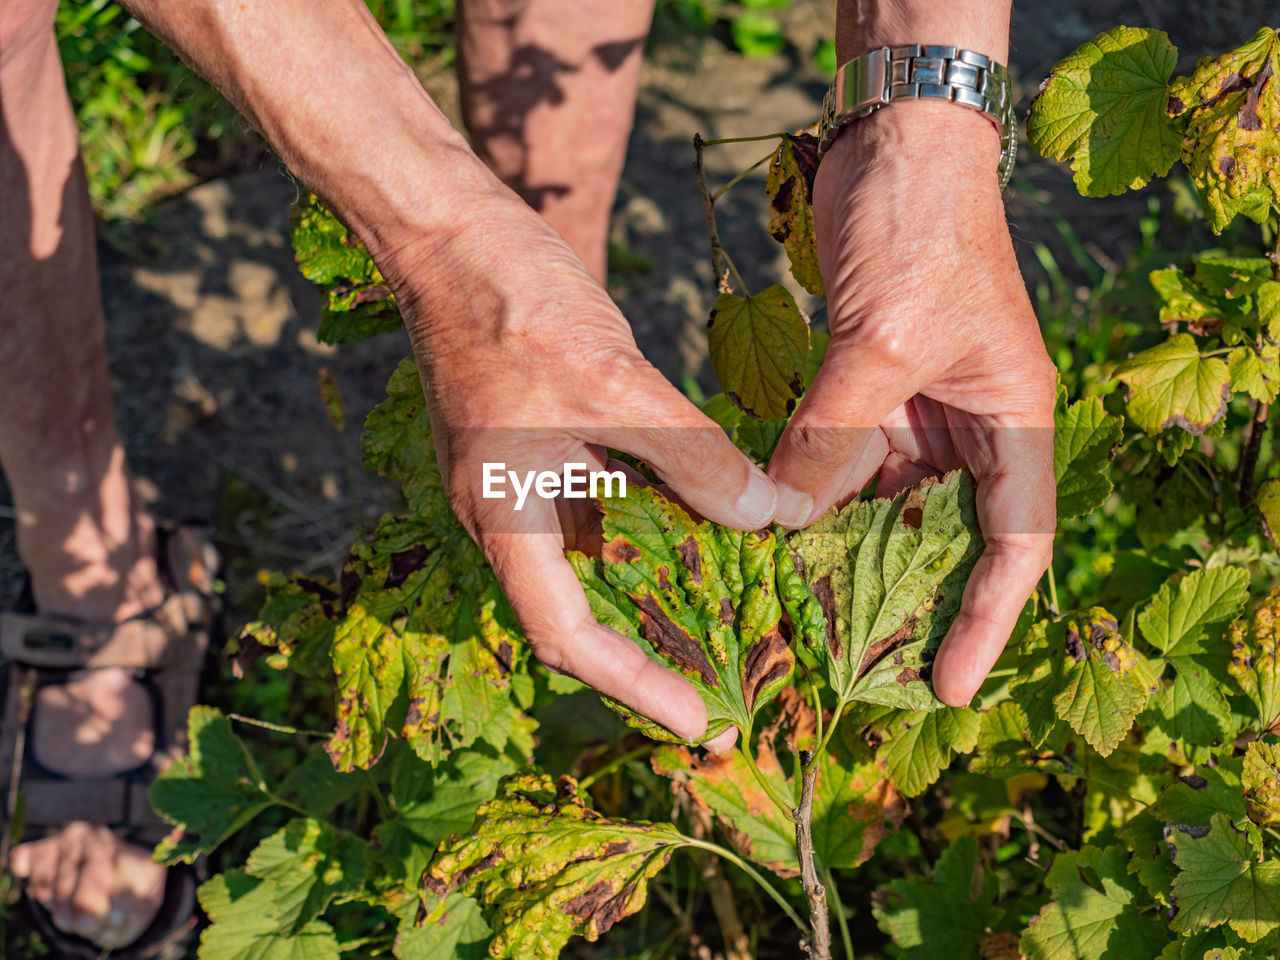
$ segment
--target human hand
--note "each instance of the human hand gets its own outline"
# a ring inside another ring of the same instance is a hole
[[[814,204],[819,257],[827,292],[832,339],[823,368],[788,426],[768,468],[778,487],[777,522],[801,528],[831,506],[855,496],[879,472],[878,494],[890,494],[935,473],[965,465],[977,480],[977,510],[987,548],[966,586],[962,609],[939,650],[933,673],[935,693],[948,705],[968,704],[1008,640],[1019,613],[1051,559],[1056,509],[1052,435],[1056,376],[1019,274],[997,181],[998,137],[988,119],[951,104],[922,101],[895,105],[853,123],[824,158],[815,181]]]
[[[484,463],[505,463],[505,470],[562,472],[566,463],[586,463],[589,469],[605,468],[605,448],[621,449],[644,460],[694,511],[738,529],[757,529],[771,522],[775,503],[774,485],[724,434],[642,357],[622,315],[561,238],[544,221],[513,197],[511,205],[491,197],[469,212],[466,229],[418,256],[402,250],[388,272],[412,338],[429,407],[440,467],[454,511],[487,556],[537,656],[547,666],[572,675],[691,741],[704,735],[707,713],[700,697],[685,679],[655,662],[628,640],[594,621],[581,586],[563,554],[564,542],[555,501],[530,496],[519,511],[511,501],[483,497]],[[736,734],[728,730],[707,746],[717,751],[729,749]]]

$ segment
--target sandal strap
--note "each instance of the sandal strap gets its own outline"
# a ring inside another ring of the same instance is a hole
[[[153,812],[147,801],[147,784],[140,780],[106,777],[94,779],[52,780],[29,778],[22,783],[24,826],[32,828],[59,827],[76,820],[113,826],[127,826],[141,833],[154,834],[157,830],[162,835],[172,829]]]
[[[204,624],[192,624],[187,617],[189,597],[175,593],[147,615],[115,624],[91,624],[64,617],[36,614],[0,613],[0,656],[19,664],[50,669],[92,669],[112,667],[135,669],[195,668],[203,663],[208,642]]]

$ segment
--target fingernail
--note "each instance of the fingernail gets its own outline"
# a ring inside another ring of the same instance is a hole
[[[808,521],[814,509],[814,501],[811,495],[793,489],[780,482],[777,486],[777,505],[774,512],[774,520],[785,528],[802,528]]]
[[[29,851],[22,847],[17,847],[12,851],[10,859],[10,868],[13,875],[19,878],[24,878],[29,874],[30,862]]]
[[[772,480],[762,471],[753,467],[750,472],[747,487],[735,504],[735,508],[744,526],[750,529],[756,529],[766,526],[773,519],[778,496],[778,492]]]

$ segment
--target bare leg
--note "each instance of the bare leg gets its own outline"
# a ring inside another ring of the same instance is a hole
[[[653,0],[463,0],[460,6],[459,68],[464,116],[476,152],[564,236],[598,280],[605,279],[609,217],[621,173],[633,117],[641,55],[653,13]]]
[[[77,151],[77,136],[52,27],[57,0],[9,0],[0,6],[0,324],[0,458],[18,511],[18,542],[41,611],[101,621],[126,618],[159,602],[164,594],[156,570],[153,525],[134,500],[112,412],[90,206]],[[153,914],[162,888],[163,870],[107,832],[74,827],[53,838],[14,849],[13,870],[31,877],[33,892],[47,903],[60,926],[90,935],[112,918],[121,937]],[[98,671],[38,698],[43,743],[32,744],[41,760],[57,768],[62,747],[96,737],[101,757],[132,757],[149,742],[150,720],[140,688],[121,671]],[[70,856],[86,867],[49,875]],[[108,771],[81,769],[73,760],[69,775],[92,775]]]

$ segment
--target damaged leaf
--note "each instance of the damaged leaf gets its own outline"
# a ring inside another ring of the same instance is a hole
[[[1225,814],[1214,813],[1206,833],[1174,830],[1174,859],[1180,871],[1173,883],[1173,894],[1179,908],[1172,922],[1173,929],[1182,932],[1228,924],[1233,932],[1253,944],[1280,928],[1280,860],[1261,858],[1259,841],[1247,832],[1237,829]]]
[[[810,326],[790,293],[778,284],[747,297],[724,292],[718,297],[708,319],[707,326],[711,364],[724,391],[735,404],[758,419],[779,421],[788,418],[804,389],[804,377],[810,349]]]
[[[1229,671],[1256,710],[1258,719],[1258,733],[1273,733],[1280,729],[1280,587],[1263,600],[1251,616],[1240,620],[1232,626],[1229,634],[1232,650]]]
[[[621,919],[638,911],[646,902],[648,881],[663,869],[674,851],[688,842],[672,825],[610,819],[588,808],[573,779],[527,773],[506,779],[499,797],[481,806],[469,832],[442,845],[423,880],[428,891],[442,899],[457,891],[476,896],[486,908],[487,919],[494,932],[489,954],[496,959],[553,960],[574,934],[593,942]],[[435,922],[434,912],[425,923]]]
[[[1037,717],[1056,715],[1073,727],[1102,757],[1111,754],[1157,687],[1155,674],[1145,657],[1126,642],[1114,617],[1098,606],[1055,623],[1044,621],[1034,629],[1041,641],[1025,650],[1019,666],[1019,675],[1009,690],[1034,725]],[[1035,742],[1043,743],[1053,725],[1040,722]]]
[[[793,135],[784,135],[768,168],[765,190],[770,207],[768,229],[772,237],[783,245],[789,260],[793,277],[807,291],[816,296],[825,296],[825,290],[818,263],[813,208],[813,184],[818,162],[816,137],[806,132]]]
[[[792,534],[786,542],[794,561],[794,577],[787,577],[783,591],[796,632],[825,662],[831,686],[842,704],[857,700],[912,710],[933,709],[941,705],[928,683],[930,663],[958,610],[966,581],[984,546],[977,527],[973,483],[968,474],[957,470],[939,481],[930,480],[894,498],[852,502],[843,509],[830,511],[809,528]]]
[[[324,343],[335,344],[356,343],[381,333],[391,332],[401,327],[401,318],[393,296],[385,280],[360,241],[312,194],[306,192],[294,206],[290,215],[291,240],[300,271],[310,281],[319,287],[326,301],[317,338]]]
[[[583,584],[595,619],[630,638],[653,658],[683,674],[693,684],[707,705],[708,727],[704,739],[712,739],[730,725],[750,731],[754,714],[788,683],[795,661],[782,618],[776,575],[776,535],[770,530],[736,531],[707,522],[696,522],[679,506],[653,488],[632,486],[625,497],[607,497],[602,500],[604,544],[601,559],[570,552],[570,561]],[[629,721],[657,739],[673,740],[675,736],[647,720],[630,716]]]
[[[1248,814],[1251,820],[1264,828],[1280,826],[1280,745],[1253,740],[1248,746],[1243,763],[1242,782]]]
[[[1254,499],[1262,518],[1263,530],[1273,547],[1280,547],[1280,477],[1262,482]]]
[[[1179,155],[1181,123],[1166,115],[1167,85],[1177,60],[1177,51],[1163,31],[1119,26],[1103,33],[1081,46],[1056,66],[1032,104],[1026,126],[1028,141],[1042,155],[1060,160],[1070,160],[1077,189],[1085,196],[1108,196],[1143,186],[1153,177],[1167,174]]]
[[[950,764],[954,756],[972,751],[977,743],[980,726],[980,716],[975,710],[949,707],[930,711],[898,711],[887,720],[876,724],[876,730],[889,737],[877,748],[876,759],[884,764],[894,784],[905,796],[914,797],[924,792]]]
[[[1264,27],[1245,45],[1221,57],[1202,59],[1191,76],[1178,79],[1170,88],[1168,114],[1187,123],[1180,153],[1194,180],[1211,227],[1219,234],[1238,212],[1261,222],[1280,197],[1280,76],[1280,37],[1273,28]]]
[[[245,868],[247,873],[272,884],[275,916],[280,927],[295,936],[321,914],[335,898],[355,895],[363,885],[366,867],[365,843],[353,834],[339,830],[329,823],[307,818],[297,818],[261,842],[249,855]]]
[[[1179,333],[1163,343],[1134,355],[1116,368],[1115,377],[1129,386],[1128,414],[1140,428],[1153,435],[1174,425],[1197,437],[1225,416],[1230,395],[1230,377],[1227,364],[1218,358],[1202,356],[1191,334]]]

